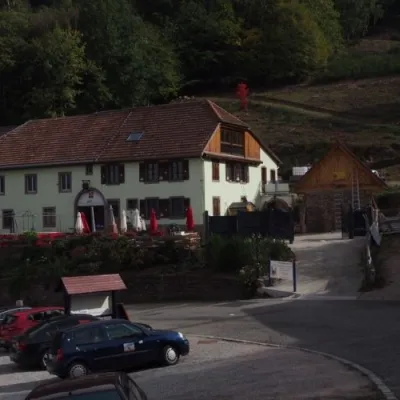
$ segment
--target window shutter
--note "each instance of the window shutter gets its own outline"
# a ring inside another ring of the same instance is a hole
[[[158,219],[160,219],[160,203],[159,198],[155,198],[153,202],[154,206],[155,207],[153,207],[156,213],[157,220]],[[149,214],[150,216],[150,212],[149,210]]]
[[[159,180],[162,181],[167,181],[170,179],[169,168],[169,163],[167,162],[161,162],[159,165]]]
[[[183,179],[185,180],[189,180],[189,160],[184,160],[183,163]]]
[[[141,217],[147,219],[147,217],[146,202],[144,199],[139,201],[139,209]]]
[[[247,184],[249,181],[249,167],[250,166],[246,165],[244,167],[244,180]]]
[[[106,174],[106,166],[101,166],[101,184],[103,184],[103,185],[107,183]]]
[[[119,167],[119,181],[120,185],[121,183],[125,183],[125,169],[124,164],[120,164]]]
[[[159,202],[159,209],[160,218],[168,218],[170,214],[170,204],[169,199],[160,199]]]
[[[186,213],[186,210],[190,207],[191,203],[190,202],[190,198],[185,198],[184,201],[184,208]]]
[[[143,182],[145,179],[145,163],[140,163],[139,166],[139,181]]]

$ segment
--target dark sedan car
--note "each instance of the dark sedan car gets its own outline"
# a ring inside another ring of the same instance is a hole
[[[69,377],[73,378],[86,375],[90,372],[101,371],[111,371],[128,370],[142,367],[155,362],[167,365],[176,365],[179,361],[180,357],[189,354],[189,341],[179,332],[162,330],[148,329],[142,324],[136,324],[125,320],[115,319],[113,320],[103,320],[79,326],[57,333],[53,342],[46,367],[49,372],[62,378]]]
[[[97,321],[99,319],[89,314],[74,314],[72,315],[64,315],[52,318],[37,325],[27,330],[23,335],[13,338],[12,345],[10,349],[10,359],[21,367],[39,367],[46,368],[47,357],[56,333],[75,326],[81,324]]]
[[[147,396],[144,392],[129,376],[124,373],[106,373],[104,374],[92,375],[71,380],[57,381],[40,385],[31,391],[31,392],[24,400],[46,400],[50,399],[55,400],[147,400]]]

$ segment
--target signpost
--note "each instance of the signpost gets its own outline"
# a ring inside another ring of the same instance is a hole
[[[269,260],[269,279],[271,284],[272,279],[279,279],[291,281],[293,282],[293,292],[297,292],[296,262],[294,258],[292,261],[281,261]]]

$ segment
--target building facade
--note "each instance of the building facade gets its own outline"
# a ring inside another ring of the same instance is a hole
[[[39,231],[73,231],[77,212],[84,212],[92,229],[101,230],[107,226],[110,205],[117,220],[125,209],[129,220],[134,209],[138,208],[145,219],[149,218],[151,209],[155,210],[160,224],[184,224],[187,206],[192,207],[196,224],[201,225],[205,209],[212,215],[224,215],[230,204],[244,197],[256,204],[266,185],[277,179],[279,159],[255,136],[247,125],[210,101],[192,101],[166,105],[100,113],[82,116],[30,121],[0,138],[0,181],[1,233],[13,231],[20,232],[33,229]]]

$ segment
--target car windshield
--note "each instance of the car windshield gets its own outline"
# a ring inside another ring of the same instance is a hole
[[[96,391],[88,393],[73,393],[66,395],[62,395],[59,397],[51,397],[52,399],[57,400],[121,400],[122,398],[119,393],[116,389],[113,389],[105,391]]]

